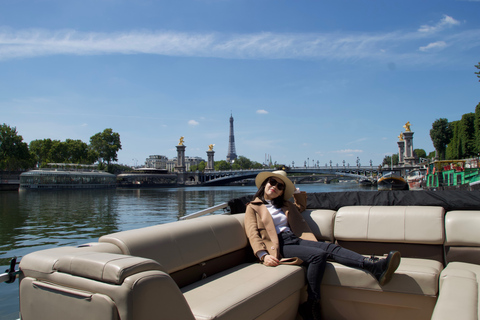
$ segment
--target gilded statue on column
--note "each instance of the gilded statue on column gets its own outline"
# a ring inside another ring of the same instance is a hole
[[[180,143],[177,145],[182,146],[184,145],[184,138],[185,137],[181,136],[179,142]]]
[[[410,126],[411,126],[410,122],[409,121],[402,127],[404,127],[406,132],[411,132]]]

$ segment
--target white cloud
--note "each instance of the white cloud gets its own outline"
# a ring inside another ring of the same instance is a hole
[[[354,144],[365,141],[368,139],[366,138],[359,138],[359,139],[352,141],[348,143],[347,144],[347,145]]]
[[[454,26],[460,24],[460,22],[451,17],[447,15],[444,15],[442,19],[440,21],[433,25],[422,25],[418,30],[419,32],[426,33],[432,33],[445,29],[445,28]]]
[[[447,46],[447,44],[443,41],[438,41],[429,44],[426,46],[420,47],[419,50],[423,52],[432,51],[437,51],[441,50]]]
[[[268,114],[268,111],[261,109],[259,110],[257,110],[256,113],[259,114]]]
[[[386,62],[394,61],[408,63],[417,62],[414,55],[419,53],[410,52],[411,43],[429,36],[431,32],[461,23],[446,14],[439,23],[431,26],[425,25],[421,27],[419,32],[360,33],[356,32],[308,33],[276,33],[268,32],[245,34],[198,33],[163,31],[137,31],[118,33],[81,32],[73,30],[60,30],[30,29],[16,30],[9,28],[0,28],[0,60],[59,55],[151,54],[169,56],[194,57],[208,57],[230,59],[301,59],[348,60],[371,59]],[[455,42],[455,48],[476,48],[480,46],[480,30],[474,29],[465,32],[446,36],[445,42]]]
[[[199,125],[199,122],[198,122],[194,120],[190,120],[189,119],[188,124],[192,126],[196,126]]]
[[[331,153],[339,153],[343,154],[346,153],[344,154],[357,153],[362,153],[363,151],[364,150],[354,149],[345,149],[343,150],[331,151]]]

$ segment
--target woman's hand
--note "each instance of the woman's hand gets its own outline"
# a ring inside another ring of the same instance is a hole
[[[263,264],[267,266],[274,267],[279,265],[279,260],[273,256],[268,254],[264,256]]]

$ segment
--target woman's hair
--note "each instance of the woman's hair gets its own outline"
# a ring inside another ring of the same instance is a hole
[[[269,177],[265,179],[259,188],[254,197],[257,198],[257,197],[262,200],[262,201],[265,205],[267,203],[265,199],[264,198],[265,187],[270,177]],[[277,197],[272,200],[272,204],[273,204],[275,208],[282,208],[284,205],[284,198],[283,194]]]

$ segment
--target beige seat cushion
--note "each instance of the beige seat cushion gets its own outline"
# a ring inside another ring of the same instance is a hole
[[[372,290],[432,296],[436,296],[438,292],[438,281],[440,273],[443,268],[442,264],[433,260],[410,258],[403,258],[391,281],[382,287],[378,283],[372,274],[364,270],[352,268],[336,263],[328,263],[322,284],[327,285],[348,287],[354,289]]]
[[[478,280],[480,276],[480,265],[458,262],[453,262],[448,264],[446,268],[442,271],[440,278],[440,293],[433,313],[432,320],[462,319],[463,320],[476,320],[480,318],[478,287]]]
[[[299,303],[301,289],[305,287],[305,278],[304,271],[300,266],[284,265],[273,267],[268,267],[258,263],[252,264],[243,264],[197,282],[181,289],[196,319],[236,319],[240,320],[257,318],[275,306],[280,304],[294,294],[298,294],[298,298],[293,301],[292,308],[296,309]]]
[[[335,215],[334,236],[336,240],[355,241],[411,243],[437,245],[443,245],[444,241],[444,209],[440,207],[418,206],[350,206],[340,208]]]
[[[172,273],[223,255],[245,248],[248,242],[245,232],[240,219],[234,216],[220,215],[212,215],[185,221],[180,221],[138,229],[124,231],[103,236],[99,239],[99,243],[111,243],[119,247],[123,254],[146,258],[154,260],[161,264],[166,272]]]
[[[318,241],[325,241],[334,242],[334,232],[333,228],[334,224],[334,220],[336,211],[332,210],[324,209],[316,209],[312,210],[305,210],[302,215],[308,224]]]

